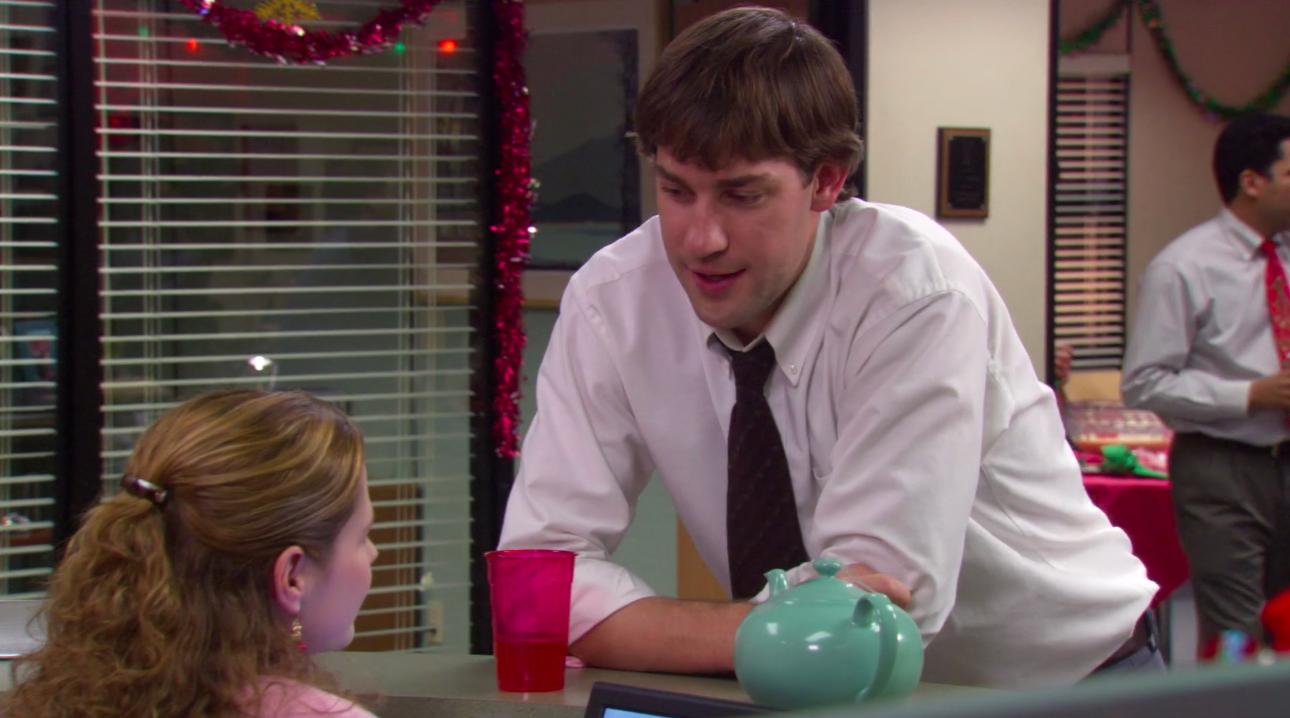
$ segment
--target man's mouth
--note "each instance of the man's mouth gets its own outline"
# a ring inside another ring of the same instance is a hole
[[[701,272],[692,270],[691,273],[699,289],[705,292],[714,293],[724,291],[740,276],[744,273],[744,270],[727,273]]]

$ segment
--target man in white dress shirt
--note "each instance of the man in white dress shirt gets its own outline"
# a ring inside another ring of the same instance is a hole
[[[1137,307],[1122,376],[1122,391],[1126,404],[1155,411],[1177,433],[1170,451],[1170,470],[1179,537],[1189,560],[1199,619],[1200,657],[1213,658],[1221,631],[1238,630],[1261,641],[1260,611],[1266,599],[1290,586],[1290,447],[1286,412],[1290,407],[1290,375],[1284,355],[1290,347],[1290,334],[1284,334],[1280,350],[1269,305],[1269,272],[1282,271],[1289,257],[1282,232],[1290,229],[1290,118],[1272,115],[1251,115],[1232,121],[1220,135],[1214,148],[1213,167],[1224,209],[1214,218],[1179,236],[1157,255],[1142,274]],[[1286,331],[1290,333],[1290,316],[1283,316]],[[1284,298],[1285,286],[1273,291]]]
[[[1103,665],[1159,664],[1142,617],[1156,589],[1126,539],[1087,498],[1051,392],[1037,377],[1000,297],[981,268],[947,231],[914,210],[851,199],[845,186],[861,157],[855,92],[843,61],[821,34],[775,10],[731,10],[701,21],[670,43],[641,92],[636,115],[637,144],[656,168],[659,215],[595,255],[571,280],[537,380],[537,414],[524,443],[520,470],[509,500],[501,546],[577,550],[571,621],[571,652],[594,666],[700,674],[732,670],[734,631],[753,605],[746,600],[710,603],[663,598],[611,559],[652,471],[663,481],[707,565],[727,588],[747,548],[727,540],[750,530],[727,517],[744,476],[727,475],[737,450],[727,446],[737,401],[764,401],[778,430],[773,442],[786,469],[789,521],[802,563],[785,566],[793,583],[815,576],[807,560],[829,555],[843,560],[850,576],[906,605],[927,642],[925,680],[973,685],[1014,686],[1077,682]],[[774,349],[764,393],[737,391],[733,372],[741,354],[766,353]],[[753,526],[770,537],[783,526]]]

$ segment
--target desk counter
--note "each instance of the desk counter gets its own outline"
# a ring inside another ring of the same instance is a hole
[[[376,704],[374,712],[383,718],[581,718],[593,685],[597,680],[744,702],[750,700],[733,679],[628,672],[585,668],[567,669],[565,689],[557,692],[523,694],[500,692],[496,687],[493,657],[480,656],[351,652],[320,657],[320,662],[338,676],[346,687],[362,695],[380,693],[385,697]],[[982,689],[931,684],[921,684],[910,701],[926,701],[989,693]]]

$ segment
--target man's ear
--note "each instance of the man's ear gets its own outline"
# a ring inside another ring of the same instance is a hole
[[[1252,169],[1247,168],[1238,176],[1238,184],[1239,192],[1252,199],[1257,199],[1261,193],[1263,185],[1266,181],[1266,177],[1260,173]]]
[[[814,189],[811,201],[811,210],[817,212],[824,212],[833,206],[846,183],[848,176],[846,167],[839,163],[825,160],[815,171],[813,182]]]
[[[300,613],[305,587],[305,581],[302,575],[307,559],[303,549],[296,545],[283,550],[275,561],[272,574],[274,603],[286,616],[296,616]]]

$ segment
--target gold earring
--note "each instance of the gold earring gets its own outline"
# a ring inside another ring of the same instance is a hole
[[[306,649],[306,645],[303,640],[303,630],[299,617],[294,617],[291,628],[291,637],[297,644],[300,651],[304,652]]]

